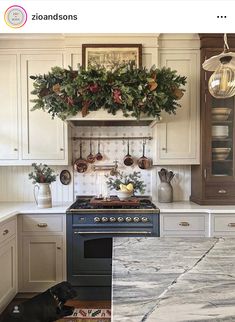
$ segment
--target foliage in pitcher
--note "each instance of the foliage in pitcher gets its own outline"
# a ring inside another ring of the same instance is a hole
[[[39,163],[41,164],[32,163],[32,167],[35,169],[30,173],[29,174],[29,179],[31,179],[33,180],[32,184],[39,183],[50,183],[56,181],[56,176],[55,171],[45,164]]]
[[[95,65],[89,66],[88,71],[79,65],[78,70],[66,69],[58,67],[54,67],[47,74],[30,76],[34,81],[33,85],[34,89],[31,93],[38,98],[31,100],[35,104],[32,110],[41,109],[51,114],[53,118],[57,116],[62,119],[75,115],[81,110],[83,118],[91,111],[96,111],[102,108],[114,115],[120,109],[125,117],[133,116],[139,119],[142,113],[147,116],[151,116],[159,119],[161,111],[165,111],[170,114],[175,112],[180,105],[177,101],[182,97],[185,90],[181,87],[186,84],[186,77],[177,75],[177,72],[165,67],[159,69],[153,66],[149,69],[143,67],[137,68],[133,62],[117,65],[110,70],[106,70],[103,66]]]
[[[127,175],[122,172],[119,172],[114,176],[105,175],[105,176],[108,180],[106,182],[107,186],[111,189],[120,190],[120,184],[127,185],[130,183],[133,183],[134,193],[136,193],[139,191],[142,195],[145,191],[145,189],[146,185],[142,179],[141,181],[141,173],[136,171],[135,171],[131,174]]]

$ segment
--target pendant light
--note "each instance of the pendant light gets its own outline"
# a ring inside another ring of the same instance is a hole
[[[222,99],[231,97],[235,95],[235,53],[229,51],[229,47],[227,41],[227,36],[228,35],[224,34],[224,51],[219,55],[214,56],[206,60],[205,61],[202,66],[204,70],[210,71],[214,71],[209,80],[208,84],[209,92],[213,97]]]

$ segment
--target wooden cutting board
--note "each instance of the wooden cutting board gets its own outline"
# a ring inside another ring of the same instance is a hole
[[[113,197],[109,199],[98,199],[94,197],[90,200],[90,204],[100,206],[134,206],[139,204],[140,203],[140,199],[139,198],[131,197],[130,199],[124,200],[119,200],[119,198],[117,197]]]

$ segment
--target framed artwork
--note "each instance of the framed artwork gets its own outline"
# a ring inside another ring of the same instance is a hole
[[[96,64],[104,66],[106,69],[110,69],[114,64],[126,63],[124,62],[134,61],[137,67],[142,67],[142,44],[82,44],[82,64],[86,69],[89,65]]]

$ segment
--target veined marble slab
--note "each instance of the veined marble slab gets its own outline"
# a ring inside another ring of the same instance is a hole
[[[113,322],[170,322],[235,321],[235,238],[136,238],[115,238],[113,256],[113,291],[112,304]]]

